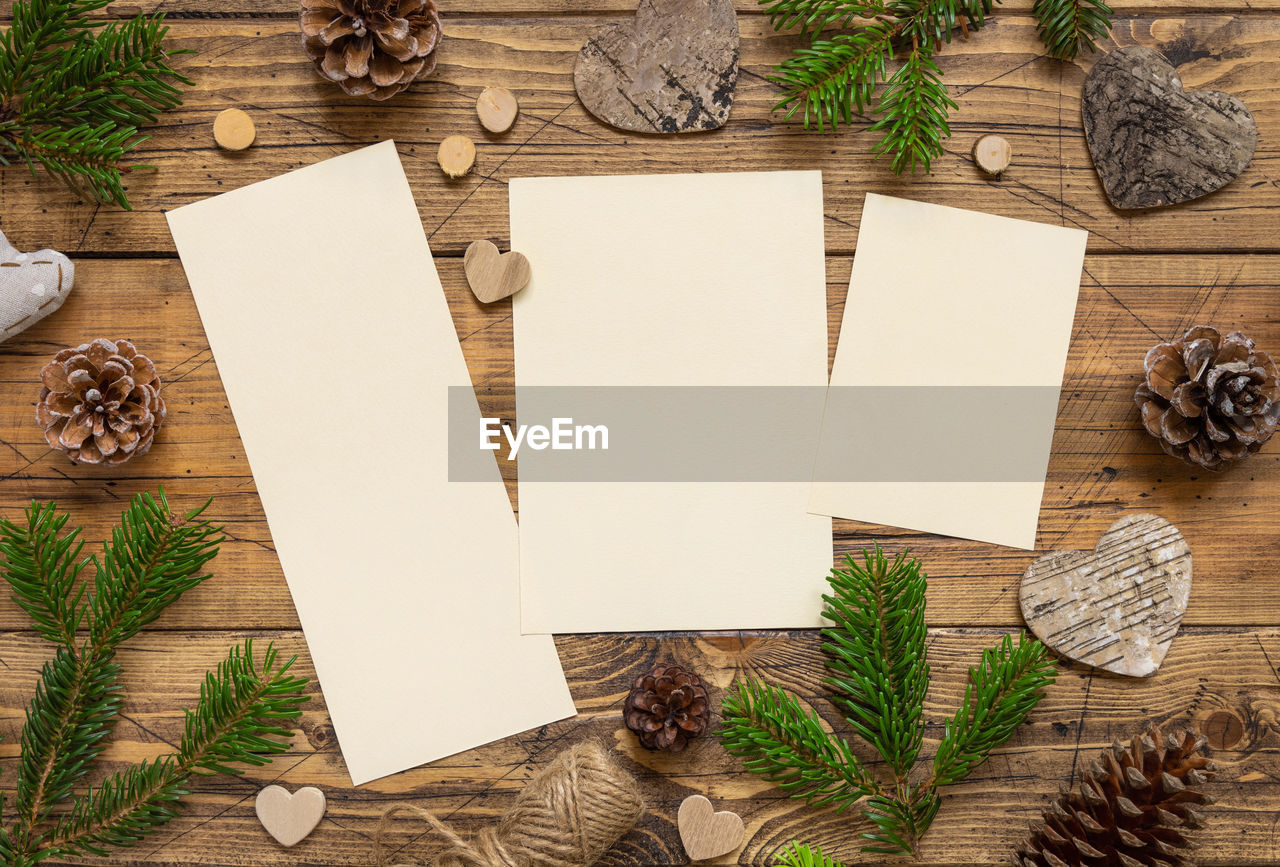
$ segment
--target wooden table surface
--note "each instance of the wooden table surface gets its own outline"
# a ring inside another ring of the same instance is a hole
[[[834,351],[864,193],[873,191],[1090,230],[1089,245],[1036,548],[1088,548],[1121,513],[1152,510],[1179,525],[1193,549],[1197,575],[1182,630],[1157,676],[1132,681],[1067,664],[1028,724],[966,783],[950,788],[921,855],[928,864],[999,863],[1052,792],[1075,781],[1089,755],[1149,722],[1193,723],[1208,730],[1221,771],[1199,858],[1205,864],[1280,863],[1280,606],[1280,444],[1220,477],[1173,462],[1140,428],[1131,399],[1146,349],[1198,323],[1245,329],[1262,347],[1280,352],[1280,0],[1204,0],[1197,4],[1117,0],[1114,41],[1156,47],[1177,64],[1186,86],[1225,89],[1245,99],[1261,130],[1259,148],[1248,170],[1227,189],[1186,206],[1132,215],[1108,207],[1090,165],[1081,128],[1079,94],[1092,57],[1067,65],[1043,56],[1027,0],[1008,0],[985,30],[944,50],[941,63],[953,99],[952,135],[931,177],[897,178],[870,157],[875,138],[855,129],[817,135],[770,116],[774,90],[763,76],[797,42],[776,36],[749,0],[740,0],[743,68],[728,127],[697,136],[644,137],[603,127],[576,102],[571,74],[575,52],[595,26],[628,17],[633,0],[466,0],[466,10],[444,7],[446,35],[436,76],[385,104],[349,97],[316,76],[300,49],[293,0],[141,0],[170,12],[171,46],[198,50],[179,64],[196,82],[181,109],[166,115],[137,156],[159,170],[130,176],[131,213],[80,202],[54,182],[14,167],[0,172],[0,227],[20,249],[59,248],[77,261],[77,287],[62,311],[0,346],[0,515],[13,519],[31,498],[54,498],[99,540],[131,494],[163,484],[177,505],[215,498],[209,513],[228,530],[212,579],[182,600],[122,653],[129,699],[108,760],[137,761],[169,750],[205,671],[244,635],[274,641],[314,673],[217,371],[162,214],[173,208],[388,138],[397,142],[442,274],[458,331],[482,404],[509,419],[513,415],[510,303],[478,306],[465,286],[460,255],[471,240],[507,238],[507,180],[520,176],[803,168],[824,171],[830,343]],[[567,745],[590,736],[616,748],[641,783],[649,812],[605,860],[608,865],[685,863],[674,820],[681,799],[699,792],[744,816],[749,839],[726,863],[763,864],[793,837],[820,843],[840,858],[857,862],[859,822],[787,800],[706,739],[679,756],[646,754],[620,724],[620,703],[635,675],[658,660],[673,659],[702,672],[718,696],[739,672],[754,671],[810,697],[820,696],[821,655],[813,632],[558,636],[557,641],[579,716],[353,790],[317,688],[290,754],[241,778],[200,779],[183,817],[115,862],[139,864],[366,864],[379,812],[400,799],[425,807],[468,832],[495,820],[529,776]],[[48,451],[32,418],[40,367],[58,348],[100,336],[130,338],[154,359],[165,381],[170,416],[150,455],[115,471],[76,467]],[[929,755],[981,649],[1019,626],[1018,578],[1037,554],[838,520],[837,555],[878,541],[892,552],[909,545],[929,572],[930,686],[925,754]],[[5,593],[0,607],[0,788],[12,786],[24,706],[49,651]],[[328,815],[310,839],[287,851],[273,844],[254,818],[253,797],[268,782],[321,787],[329,798]],[[324,390],[344,366],[344,389],[355,394],[377,347],[355,347],[326,370],[263,371],[263,388]],[[521,118],[506,136],[483,135],[474,115],[475,98],[488,84],[509,87],[521,98]],[[226,107],[245,108],[258,124],[258,142],[246,153],[228,154],[213,147],[211,121]],[[1000,182],[981,177],[967,154],[976,137],[994,131],[1012,142],[1015,163]],[[479,142],[476,173],[452,183],[434,165],[436,144],[456,132]],[[921,239],[922,254],[962,257],[1000,256],[1001,238]],[[437,841],[410,826],[393,836],[400,860],[424,860]],[[343,244],[343,207],[334,201],[331,232],[316,245]],[[468,714],[468,696],[441,695],[438,714]],[[903,355],[923,355],[902,322]],[[815,697],[822,716],[839,725],[835,710]],[[385,448],[371,424],[370,448]]]

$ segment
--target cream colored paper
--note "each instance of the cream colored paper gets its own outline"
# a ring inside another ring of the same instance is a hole
[[[491,483],[449,483],[447,468],[447,388],[471,383],[414,201],[393,143],[386,142],[170,212],[169,221],[237,423],[352,781],[359,784],[575,714],[551,637],[520,635],[517,594],[518,530],[495,465]]]
[[[521,388],[529,386],[799,386],[825,387],[827,336],[821,176],[817,171],[686,175],[515,179],[509,184],[512,247],[529,257],[534,277],[513,299],[518,420]],[[833,560],[830,519],[806,514],[808,478],[782,482],[530,482],[520,476],[521,592],[524,632],[625,631],[817,626],[821,598]],[[811,449],[816,448],[821,400],[813,408]]]
[[[1038,449],[1047,469],[1055,421],[1056,395],[1063,379],[1087,237],[1087,232],[906,200],[867,194],[831,382],[832,389],[855,386],[1011,386],[1053,388],[1049,402],[1039,401],[1037,414],[1019,419],[1016,432],[1023,449]],[[1042,472],[1038,481],[850,482],[815,481],[809,507],[817,513],[1033,550],[1044,483]],[[940,417],[937,424],[982,424],[979,418]],[[823,441],[837,433],[824,426]]]

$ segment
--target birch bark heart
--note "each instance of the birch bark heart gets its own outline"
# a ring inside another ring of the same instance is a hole
[[[72,287],[74,279],[74,265],[65,255],[46,249],[31,253],[20,253],[0,232],[0,343],[12,337],[57,310],[62,304]]]
[[[281,786],[271,785],[261,790],[256,798],[255,809],[260,821],[268,832],[284,847],[292,847],[310,834],[322,819],[326,809],[326,800],[322,791],[313,787],[305,787],[291,794]]]
[[[1036,560],[1023,577],[1020,596],[1023,615],[1031,631],[1050,648],[1073,660],[1122,675],[1143,677],[1155,674],[1180,626],[1191,588],[1192,562],[1188,545],[1176,527],[1156,515],[1136,514],[1121,518],[1103,534],[1094,552],[1053,552]]]
[[[633,21],[601,28],[581,49],[573,71],[577,94],[587,110],[604,122],[624,130],[651,133],[680,133],[716,129],[728,121],[738,74],[739,32],[733,0],[641,0]]]
[[[483,303],[491,303],[514,294],[527,284],[531,276],[531,269],[526,256],[514,251],[502,255],[494,244],[486,240],[477,240],[469,246],[464,257],[464,270],[474,295]]]
[[[743,820],[735,813],[725,811],[716,812],[708,799],[700,795],[693,795],[683,801],[678,812],[678,825],[683,845],[690,860],[695,861],[710,859],[733,851],[741,845],[745,834]]]
[[[1175,68],[1162,56],[1149,48],[1135,46],[1113,51],[1095,65],[1083,87],[1082,118],[1088,146],[1101,183],[1112,204],[1119,209],[1149,208],[1188,201],[1220,189],[1244,171],[1253,156],[1259,131],[1246,105],[1238,97],[1215,90],[1185,91]]]

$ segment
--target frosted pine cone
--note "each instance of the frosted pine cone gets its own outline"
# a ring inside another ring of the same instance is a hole
[[[320,74],[337,83],[347,94],[367,96],[375,100],[385,100],[405,89],[414,81],[430,75],[436,68],[436,52],[442,33],[439,16],[432,0],[302,0],[300,23],[304,47]]]
[[[35,418],[44,431],[46,441],[52,448],[65,452],[74,462],[88,464],[119,464],[147,452],[166,415],[165,404],[160,395],[161,383],[152,362],[129,342],[98,339],[80,346],[61,350],[41,372],[42,387]]]

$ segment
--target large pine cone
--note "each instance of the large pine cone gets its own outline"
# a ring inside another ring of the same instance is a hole
[[[624,720],[628,728],[637,734],[641,744],[647,749],[680,752],[684,750],[689,740],[704,733],[709,723],[710,705],[705,687],[696,675],[677,665],[660,664],[637,679],[624,705]]]
[[[44,430],[46,441],[52,448],[66,452],[73,462],[88,464],[119,464],[147,452],[166,415],[165,403],[160,395],[161,383],[152,362],[129,342],[98,339],[90,343],[60,351],[41,372],[42,388],[35,418]]]
[[[1213,776],[1214,764],[1199,752],[1206,741],[1190,732],[1171,734],[1166,740],[1157,726],[1134,739],[1128,751],[1117,742],[1086,770],[1079,793],[1061,793],[1044,813],[1043,822],[1016,851],[1011,860],[1018,867],[1092,867],[1099,865],[1121,865],[1125,867],[1178,867],[1191,864],[1185,853],[1195,846],[1188,838],[1188,830],[1202,826],[1203,816],[1196,807],[1213,801],[1196,788]]]
[[[320,74],[337,83],[347,94],[368,96],[376,100],[384,100],[407,88],[412,82],[430,75],[436,68],[436,52],[442,33],[439,15],[432,0],[302,0],[301,23],[304,47]]]
[[[1254,342],[1237,331],[1222,338],[1217,330],[1206,326],[1191,328],[1182,338],[1152,347],[1145,359],[1145,380],[1134,395],[1146,430],[1159,439],[1166,452],[1191,464],[1217,471],[1258,451],[1274,433],[1280,420],[1280,377],[1270,355],[1256,350]]]

